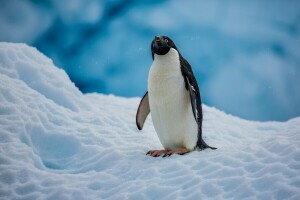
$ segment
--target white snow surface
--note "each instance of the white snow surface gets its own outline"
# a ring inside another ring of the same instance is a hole
[[[138,131],[135,124],[135,116],[140,98],[125,98],[95,94],[83,94],[77,89],[63,70],[57,68],[52,61],[35,49],[24,44],[0,43],[0,199],[111,199],[300,199],[300,116],[285,122],[260,122],[248,121],[226,114],[219,110],[204,105],[204,118],[203,127],[204,137],[207,143],[218,148],[217,150],[206,150],[199,152],[193,152],[183,156],[176,155],[166,158],[155,158],[145,155],[148,150],[162,148],[153,127],[150,115],[142,131]]]

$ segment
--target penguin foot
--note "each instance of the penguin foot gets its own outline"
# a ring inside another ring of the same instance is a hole
[[[149,155],[153,157],[158,157],[162,155],[167,153],[169,151],[167,150],[152,150],[148,151],[146,155]]]
[[[162,155],[164,156],[162,157],[168,157],[174,154],[183,155],[190,152],[190,150],[183,148],[185,149],[175,150],[152,150],[148,151],[146,155],[149,155],[153,157],[158,157]]]
[[[186,154],[190,152],[190,150],[183,148],[184,149],[176,150],[166,151],[168,152],[164,154],[163,157],[168,157],[174,154],[182,155]]]

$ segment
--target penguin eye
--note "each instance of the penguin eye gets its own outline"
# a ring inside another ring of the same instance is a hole
[[[165,39],[165,42],[168,43],[169,42],[168,39]]]

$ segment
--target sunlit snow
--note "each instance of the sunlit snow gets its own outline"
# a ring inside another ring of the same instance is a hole
[[[150,116],[147,120],[143,131],[138,131],[135,122],[135,115],[140,98],[124,98],[99,94],[83,94],[77,89],[63,70],[57,68],[52,61],[35,49],[24,44],[0,43],[0,199],[73,199],[212,199],[300,199],[300,117],[284,122],[263,122],[247,121],[227,114],[212,107],[204,106],[204,137],[208,144],[218,147],[217,151],[208,150],[193,152],[183,156],[175,155],[168,158],[155,158],[144,155],[148,150],[162,148],[154,130]]]

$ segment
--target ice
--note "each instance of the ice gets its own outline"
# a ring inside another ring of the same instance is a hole
[[[215,151],[209,149],[199,152],[193,152],[183,156],[175,155],[168,158],[155,158],[144,155],[149,149],[162,149],[149,116],[142,131],[138,131],[135,122],[135,113],[141,98],[125,98],[100,94],[82,94],[75,86],[64,71],[56,67],[51,60],[35,49],[24,44],[0,43],[0,175],[0,199],[133,199],[278,199],[300,199],[300,116],[285,122],[266,122],[248,121],[225,113],[215,108],[204,105],[203,133],[208,144],[218,147]]]

